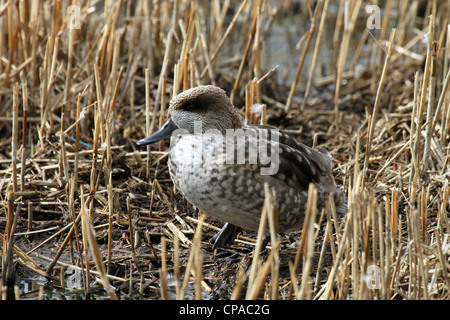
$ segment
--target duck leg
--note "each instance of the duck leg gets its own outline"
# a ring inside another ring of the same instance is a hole
[[[241,228],[226,222],[220,231],[210,239],[209,243],[213,244],[212,248],[213,250],[217,248],[222,247],[233,244],[238,234],[242,230]],[[261,248],[261,252],[265,249],[270,241],[270,234],[265,234],[262,240]]]
[[[238,234],[241,230],[241,228],[226,222],[218,233],[211,238],[209,242],[213,244],[212,250],[213,249],[220,247],[223,247],[228,244],[233,244]]]

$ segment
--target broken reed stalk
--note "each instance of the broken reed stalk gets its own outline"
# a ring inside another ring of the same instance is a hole
[[[108,119],[111,124],[112,128],[114,128],[116,110],[115,105],[116,107],[117,98],[119,93],[121,81],[123,77],[123,75],[125,68],[122,66],[119,71],[116,81],[112,97],[110,101],[109,107],[107,115]],[[115,59],[116,57],[116,53],[114,57]],[[118,60],[117,63],[118,65]]]
[[[442,201],[439,212],[439,224],[440,228],[444,228],[447,232],[450,230],[450,225],[449,220],[446,214],[445,208],[447,208],[450,198],[449,199],[450,191],[449,182],[445,181],[442,193]]]
[[[395,29],[392,29],[389,41],[388,49],[387,49],[385,61],[376,95],[373,110],[372,115],[370,119],[370,124],[368,134],[364,163],[363,172],[363,176],[367,178],[367,172],[369,160],[371,152],[371,147],[374,134],[375,126],[377,122],[377,118],[379,111],[381,95],[382,95],[382,90],[384,86],[384,82],[386,81],[387,71],[395,37]]]
[[[286,104],[285,109],[287,113],[291,111],[292,100],[294,95],[305,59],[307,53],[309,49],[309,45],[311,41],[313,34],[315,30],[315,25],[319,10],[320,11],[323,0],[321,0],[316,7],[313,15],[311,19],[311,24],[306,34],[306,42],[303,48],[302,54],[299,63],[298,62],[296,73],[294,77]]]
[[[164,300],[168,300],[167,276],[166,252],[166,241],[165,236],[161,236],[161,268],[159,269],[160,285],[161,299]]]
[[[18,87],[18,83],[15,83],[13,90],[12,121],[12,133],[11,150],[12,159],[11,163],[12,167],[12,189],[15,194],[18,190],[17,181],[17,164],[18,146],[18,142],[19,126],[18,122],[19,114],[19,104]]]
[[[161,100],[161,104],[159,118],[159,123],[158,127],[161,128],[164,123],[166,106],[166,86],[167,84],[165,80],[163,80],[162,85]],[[162,151],[163,143],[163,141],[160,141],[158,145],[159,147],[159,151]]]
[[[431,164],[431,157],[430,153],[431,145],[431,138],[433,127],[433,120],[436,115],[435,113],[435,92],[436,82],[437,62],[438,46],[439,46],[438,42],[434,42],[431,46],[430,76],[427,112],[427,123],[425,135],[425,139],[423,159],[422,161],[425,168],[429,168]]]
[[[412,163],[410,177],[409,181],[410,187],[409,193],[413,203],[416,196],[415,185],[420,174],[421,169],[419,163],[420,149],[419,145],[420,141],[420,128],[422,116],[422,113],[419,113],[419,73],[420,72],[416,71],[414,79],[414,86],[413,109],[411,115],[411,124],[410,141],[409,141],[411,152]]]
[[[28,202],[27,217],[27,232],[31,232],[33,229],[33,205],[31,201]]]
[[[136,266],[138,267],[138,263],[135,252],[134,232],[133,228],[133,224],[131,215],[131,211],[130,198],[128,195],[127,200],[127,214],[129,230],[130,235],[129,238],[131,250],[131,253],[132,259]]]
[[[8,287],[12,287],[14,283],[15,277],[15,269],[13,261],[14,255],[14,247],[15,237],[14,235],[17,224],[21,206],[20,202],[16,208],[16,213],[14,209],[15,194],[12,190],[8,190],[7,199],[7,223],[5,228],[5,232],[3,236],[2,264],[1,281],[0,285],[4,285]]]
[[[81,109],[81,100],[82,94],[79,94],[78,96],[76,108],[77,108],[76,112],[76,116],[77,122],[76,120],[75,135],[75,151],[73,172],[74,176],[74,190],[78,190],[78,175],[79,159],[80,137],[80,122],[82,118]],[[84,115],[83,113],[83,117],[84,119]]]
[[[70,216],[72,221],[72,225],[68,235],[67,235],[66,239],[69,240],[71,239],[70,233],[73,232],[75,239],[75,246],[77,250],[79,257],[82,257],[82,246],[79,234],[78,223],[81,218],[81,214],[75,215],[75,192],[77,188],[76,174],[72,174],[70,182],[69,199],[69,204]],[[82,266],[81,270],[81,274],[84,275],[84,269]],[[58,258],[53,261],[57,262]],[[64,247],[62,245],[61,252]]]
[[[108,208],[109,206],[108,215],[108,233],[107,254],[107,271],[108,275],[110,273],[112,254],[112,242],[113,228],[113,224],[114,204],[113,206],[114,199],[113,195],[112,178],[112,173],[111,170],[109,174],[108,191]]]
[[[257,4],[255,6],[253,10],[253,15],[251,24],[247,41],[238,71],[230,97],[231,102],[234,104],[235,96],[239,88],[239,84],[243,73],[245,64],[247,60],[256,31],[257,19],[257,13],[260,9],[261,4],[261,0],[257,0]]]
[[[336,79],[336,84],[334,101],[335,107],[335,118],[336,122],[338,121],[339,117],[338,118],[339,107],[340,89],[344,70],[351,38],[359,12],[362,0],[357,0],[356,2],[352,1],[353,6],[350,10],[348,1],[345,1],[344,8],[344,29],[340,48],[337,62]]]
[[[339,244],[338,250],[336,254],[335,259],[333,259],[333,265],[330,272],[328,279],[326,283],[323,287],[324,291],[319,293],[316,298],[328,300],[331,298],[332,290],[335,284],[336,277],[340,268],[340,263],[342,262],[342,258],[347,245],[348,236],[350,228],[350,220],[351,222],[353,211],[349,210],[346,217],[343,233],[341,237],[341,240]]]
[[[388,242],[385,243],[384,238],[387,233],[386,229],[384,228],[385,224],[383,222],[383,216],[380,207],[377,206],[376,214],[377,214],[378,221],[375,221],[376,224],[378,222],[378,243],[379,251],[379,262],[380,278],[379,280],[381,288],[381,299],[386,301],[387,297],[387,293],[388,289],[386,286],[389,282],[389,274],[386,269],[385,266],[387,267],[389,265],[388,250],[385,249],[388,245]]]
[[[242,290],[247,273],[246,273],[244,268],[242,266],[239,270],[237,277],[235,286],[234,287],[231,295],[230,300],[236,300],[240,299],[241,290]]]
[[[420,95],[418,110],[419,114],[423,114],[424,111],[426,98],[427,94],[426,94],[429,83],[431,72],[430,68],[431,68],[432,59],[431,55],[432,51],[432,46],[431,42],[434,37],[434,20],[433,16],[429,16],[429,21],[428,36],[429,38],[427,46],[428,50],[427,51],[425,64],[424,69],[422,84]],[[423,159],[422,160],[424,164],[428,164],[428,160],[425,161],[425,157],[428,158],[429,152],[429,146],[427,146],[428,150],[426,152],[424,147]],[[427,167],[423,165],[423,169],[427,169]]]
[[[111,300],[119,300],[115,293],[109,282],[104,265],[102,260],[102,256],[100,252],[96,238],[95,232],[91,223],[87,208],[85,204],[85,201],[82,188],[80,189],[81,203],[81,212],[82,225],[84,240],[85,245],[89,245],[90,251],[94,258],[95,264],[101,280],[103,286],[109,296]],[[88,259],[88,256],[85,257]]]
[[[48,109],[47,102],[47,98],[48,94],[46,88],[47,79],[45,69],[41,66],[39,70],[40,80],[40,85],[39,89],[40,95],[40,115],[41,119],[40,124],[40,128],[38,132],[38,135],[40,143],[41,149],[44,150],[44,132],[46,121],[46,116]]]
[[[50,264],[47,266],[46,273],[48,275],[50,275],[53,270],[53,269],[67,245],[72,238],[76,227],[76,223],[73,223],[69,231],[58,250]],[[78,222],[81,217],[81,213],[79,213],[78,217],[74,220]]]
[[[206,41],[204,33],[202,31],[200,24],[199,19],[196,19],[195,22],[196,31],[197,35],[200,37],[200,47],[203,53],[203,56],[205,60],[206,66],[210,80],[212,85],[216,85],[214,69],[211,63],[208,46]]]
[[[193,267],[195,262],[199,262],[198,258],[200,254],[199,252],[201,249],[200,245],[201,245],[202,226],[205,219],[205,215],[201,214],[199,218],[197,227],[194,236],[193,245],[190,252],[188,262],[186,268],[182,285],[180,290],[180,294],[179,298],[184,301],[191,272],[197,282],[198,280],[202,286],[208,287],[200,277],[201,275],[201,269],[200,270],[196,267]],[[195,297],[198,298],[202,298],[198,296],[198,288]],[[200,262],[200,268],[204,265]]]
[[[179,59],[178,62],[178,74],[174,76],[174,80],[176,80],[178,84],[177,87],[183,91],[187,90],[190,87],[189,82],[189,75],[190,57],[195,54],[195,45],[193,49],[192,44],[194,36],[195,24],[194,20],[197,19],[197,6],[192,2],[186,18],[187,32],[184,28],[184,25],[180,25],[182,26],[183,41]],[[190,80],[193,81],[193,79]]]
[[[248,290],[246,295],[246,299],[249,299],[252,293],[249,288],[253,288],[253,284],[257,275],[257,271],[261,262],[260,261],[260,257],[259,253],[261,252],[263,238],[265,234],[267,219],[268,209],[265,203],[262,212],[260,222],[257,235],[257,239],[255,247],[253,253],[252,263],[250,269],[248,284]]]
[[[441,92],[436,109],[436,111],[433,120],[432,128],[434,129],[436,125],[440,112],[441,114],[441,110],[444,106],[445,101],[447,96],[448,90],[450,86],[450,69],[449,69],[446,76],[445,77],[444,83],[443,83]],[[444,123],[441,123],[441,139],[444,143],[445,139],[445,133],[447,128]],[[442,112],[444,113],[442,117],[442,122],[446,118],[445,115],[450,110],[449,104],[447,104],[447,112],[446,112],[445,108]],[[450,43],[449,46],[450,48]]]
[[[278,233],[277,217],[278,211],[274,203],[274,199],[275,195],[266,182],[264,186],[265,194],[265,199],[260,222],[256,244],[253,253],[252,261],[249,272],[249,277],[248,286],[245,299],[250,300],[256,300],[266,280],[268,273],[271,272],[271,282],[270,299],[278,299],[279,293],[278,278],[279,280],[279,259],[280,241]],[[263,263],[260,255],[263,243],[265,238],[270,235],[271,242],[271,251],[265,262]],[[241,283],[243,280],[244,274],[242,272],[239,277]],[[237,299],[238,294],[236,290],[232,295]],[[268,224],[268,228],[266,228],[266,224]]]
[[[175,212],[167,196],[164,192],[159,183],[157,179],[155,179],[154,178],[153,183],[156,187],[158,190],[161,196],[162,196],[165,203],[168,207],[170,212],[173,213]]]
[[[99,140],[101,136],[103,142],[104,141],[103,124],[104,120],[103,113],[103,107],[100,80],[98,61],[94,62],[94,77],[96,90],[96,94],[97,102],[94,108],[94,123],[93,146],[93,155],[92,168],[90,178],[90,186],[91,192],[95,192],[95,187],[97,183],[97,162],[98,156]],[[101,172],[101,170],[98,171]]]
[[[68,56],[67,60],[66,77],[65,85],[63,103],[69,106],[70,106],[70,95],[71,81],[72,81],[71,77],[73,61],[73,46],[76,29],[77,28],[69,28],[69,34],[68,39],[69,37],[68,46]]]
[[[308,216],[308,224],[306,225],[306,229],[302,229],[302,236],[306,240],[306,245],[304,245],[305,251],[305,257],[303,266],[302,271],[302,279],[300,288],[296,296],[298,300],[306,299],[307,291],[310,285],[310,272],[312,265],[312,259],[314,255],[314,246],[315,242],[314,235],[314,228],[317,209],[317,191],[312,183],[311,185],[310,183],[308,193],[308,199],[306,216]]]
[[[280,253],[280,239],[278,229],[278,208],[276,207],[273,199],[276,194],[272,194],[268,184],[264,184],[265,192],[265,204],[268,211],[268,220],[271,243],[271,249],[274,253],[273,258],[266,261],[266,263],[271,263],[271,284],[270,299],[275,300],[279,300],[279,283]]]
[[[66,182],[67,183],[68,183],[70,179],[69,174],[69,165],[67,159],[66,153],[65,138],[64,130],[65,110],[65,105],[62,105],[61,112],[61,118],[60,139],[60,144],[61,148],[59,157],[60,159],[60,174],[61,180]]]
[[[300,113],[301,111],[302,113],[305,108],[309,95],[314,76],[314,72],[316,64],[320,46],[321,39],[323,31],[323,28],[328,8],[329,0],[325,0],[319,25],[316,41],[313,54],[312,55],[312,59],[308,77],[308,80],[305,91],[304,98],[303,102],[300,109]]]
[[[302,231],[299,244],[297,248],[295,258],[292,266],[292,270],[295,270],[296,273],[299,268],[300,264],[300,260],[304,254],[312,254],[311,251],[307,251],[307,249],[304,244],[311,240],[306,237],[310,236],[314,237],[314,231],[310,231],[313,233],[311,236],[309,233],[311,227],[310,226],[315,223],[315,218],[317,207],[317,192],[315,189],[314,185],[310,184],[308,190],[308,196],[306,209],[305,216],[302,227]],[[294,285],[291,281],[288,299],[291,299],[294,292]],[[304,296],[306,288],[302,288],[303,292],[301,295]],[[296,277],[291,271],[291,277]],[[298,293],[299,295],[299,290],[296,290],[296,297]],[[306,257],[310,259],[310,256]]]
[[[194,299],[197,300],[201,300],[202,298],[202,293],[203,273],[203,254],[201,248],[201,233],[199,233],[199,235],[194,240],[194,242],[198,242],[199,243],[195,244],[197,248],[194,260],[194,267],[193,271],[195,271],[194,278]],[[202,224],[198,226],[198,228],[202,228]]]
[[[111,126],[113,121],[113,117],[114,111],[110,109],[110,113],[107,120],[106,125],[106,149],[107,157],[105,169],[105,178],[107,186],[108,200],[108,238],[107,261],[107,273],[110,272],[112,252],[112,222],[114,210],[114,199],[112,181],[112,166],[111,143]],[[135,261],[134,248],[133,246],[132,251],[132,255],[133,261]],[[131,231],[132,233],[131,222],[130,223],[130,239],[132,238]],[[129,204],[129,197],[127,197],[127,207]],[[114,91],[117,92],[117,90]],[[111,105],[114,106],[114,104]]]
[[[177,301],[181,299],[180,294],[180,241],[177,233],[174,233],[174,249],[173,254],[174,270],[176,297]]]
[[[158,112],[160,103],[161,97],[166,92],[163,92],[163,88],[165,79],[164,79],[168,71],[168,67],[173,49],[172,47],[173,43],[174,33],[173,26],[171,30],[169,30],[167,37],[166,46],[162,65],[160,75],[158,82],[158,86],[154,104],[153,113],[154,114],[153,118],[156,122],[156,113]],[[147,136],[151,134],[154,127],[155,123],[153,119],[147,132]],[[146,109],[146,115],[148,118],[149,114]],[[146,91],[146,95],[151,93],[149,92]],[[174,95],[176,94],[174,90]],[[176,83],[174,80],[174,84]]]
[[[327,216],[327,221],[325,229],[324,240],[320,251],[319,260],[317,264],[316,274],[314,288],[313,290],[315,295],[319,292],[322,279],[322,274],[325,261],[326,254],[326,250],[332,238],[331,233],[332,224],[331,223],[330,212],[333,207],[334,201],[331,197],[326,209],[322,211],[321,217],[319,221],[318,225],[320,225],[320,221],[322,221],[322,215]],[[297,297],[298,292],[299,292],[298,288],[294,287],[294,292]],[[319,228],[316,233],[315,238],[317,238],[317,233],[319,232]],[[291,273],[292,276],[292,270]]]
[[[267,276],[269,272],[275,257],[276,253],[276,250],[271,250],[271,251],[266,261],[259,269],[257,274],[255,274],[253,279],[252,286],[249,285],[248,289],[245,300],[256,300],[258,297],[260,291],[263,286]],[[278,282],[277,278],[272,280]]]
[[[25,191],[25,176],[26,168],[27,148],[27,133],[28,129],[27,122],[28,108],[29,110],[28,103],[28,88],[26,80],[22,84],[23,113],[22,128],[22,143],[21,166],[21,184],[20,191]]]
[[[243,0],[240,6],[232,20],[229,25],[226,31],[218,43],[215,47],[212,55],[210,59],[212,63],[216,58],[221,49],[234,26],[242,11],[245,7],[248,1],[249,0]],[[201,77],[204,77],[203,76],[206,71],[206,66],[202,73],[201,72]]]
[[[412,240],[411,244],[411,253],[414,257],[410,256],[410,258],[415,265],[412,269],[416,271],[416,275],[414,278],[414,282],[416,282],[411,289],[412,298],[419,299],[423,293],[423,298],[428,299],[428,279],[424,264],[423,256],[423,252],[421,232],[421,209],[411,208],[409,217],[409,232]]]
[[[150,83],[149,74],[149,68],[145,69],[145,114],[146,136],[150,136],[151,132],[150,115],[150,91],[149,87]],[[146,148],[147,150],[146,174],[146,178],[149,182],[150,172],[151,150],[151,146],[149,145],[148,144]],[[155,114],[155,109],[154,112]]]
[[[399,218],[398,215],[398,203],[397,188],[393,188],[392,190],[390,202],[391,203],[390,210],[390,214],[391,222],[390,220],[392,247],[392,253],[396,252],[397,246],[397,239],[398,239],[402,238],[398,231]]]
[[[214,32],[211,36],[211,42],[219,43],[218,42],[218,40],[220,35],[222,31],[225,20],[230,4],[230,0],[226,0],[223,4],[222,8],[220,8],[220,2],[216,1],[212,2],[212,7],[210,20],[211,22],[211,30],[214,30]]]

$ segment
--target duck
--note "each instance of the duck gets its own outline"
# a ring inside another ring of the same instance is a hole
[[[306,212],[309,185],[313,184],[317,192],[317,210],[323,209],[331,193],[338,213],[343,215],[346,211],[346,204],[342,189],[336,185],[332,170],[332,157],[328,151],[309,147],[283,131],[269,125],[245,125],[244,120],[222,88],[211,85],[202,85],[183,91],[172,98],[169,104],[168,118],[158,131],[147,137],[136,142],[137,146],[145,146],[171,137],[168,162],[169,174],[177,190],[194,206],[206,214],[224,222],[221,231],[210,239],[214,249],[232,244],[241,230],[258,231],[265,198],[265,183],[274,193],[274,203],[278,211],[278,231],[283,234],[295,231],[300,231]],[[266,245],[269,238],[267,233],[265,239]]]

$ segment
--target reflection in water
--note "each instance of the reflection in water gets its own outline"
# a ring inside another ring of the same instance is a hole
[[[263,75],[277,65],[278,84],[290,86],[294,78],[303,48],[303,44],[299,47],[299,43],[310,27],[310,15],[300,11],[299,13],[279,13],[273,17],[273,21],[264,21],[263,30],[267,32],[263,41],[261,70]],[[336,74],[336,62],[342,39],[343,26],[339,29],[340,40],[334,43],[336,31],[336,22],[339,6],[337,2],[330,1],[323,29],[315,70],[315,79]],[[380,29],[367,30],[367,20],[369,16],[363,5],[357,18],[353,34],[350,40],[345,68],[355,68],[358,64],[368,67],[372,58],[372,51],[382,52],[375,40],[380,40]],[[240,20],[222,50],[224,55],[229,59],[241,59],[247,40],[249,22]],[[312,55],[316,41],[317,31],[320,19],[319,15],[314,34],[309,46],[299,81],[301,86],[305,85],[308,79],[309,68],[312,62]],[[392,27],[396,27],[397,16],[390,17],[388,31]],[[357,62],[353,60],[355,52],[360,49]],[[229,21],[234,17],[234,11],[229,14]],[[391,15],[397,15],[396,10],[391,10]],[[363,36],[365,40],[359,49]],[[383,17],[383,8],[381,8],[381,17]]]

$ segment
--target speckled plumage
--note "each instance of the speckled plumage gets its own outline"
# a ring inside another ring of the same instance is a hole
[[[318,208],[324,206],[326,200],[332,192],[337,206],[344,205],[343,193],[335,184],[331,169],[332,159],[327,151],[314,149],[302,144],[292,137],[272,127],[255,125],[243,126],[243,121],[222,89],[212,86],[201,86],[183,92],[172,99],[169,110],[171,118],[165,125],[186,130],[184,134],[174,136],[170,146],[169,167],[171,178],[178,190],[185,196],[188,201],[207,214],[247,230],[257,231],[265,197],[264,188],[265,181],[275,192],[275,201],[278,206],[278,228],[281,233],[300,230],[306,209],[308,185],[313,182],[318,192]],[[256,162],[249,160],[254,151],[250,148],[252,141],[269,149],[271,155],[277,151],[277,171],[272,175],[261,174],[261,169],[270,166],[257,157]],[[241,129],[246,135],[245,161],[238,163],[236,155],[238,148],[233,152],[227,152],[227,129]],[[155,142],[169,133],[157,133],[137,143],[141,145]],[[193,126],[196,121],[201,124],[201,128]]]

